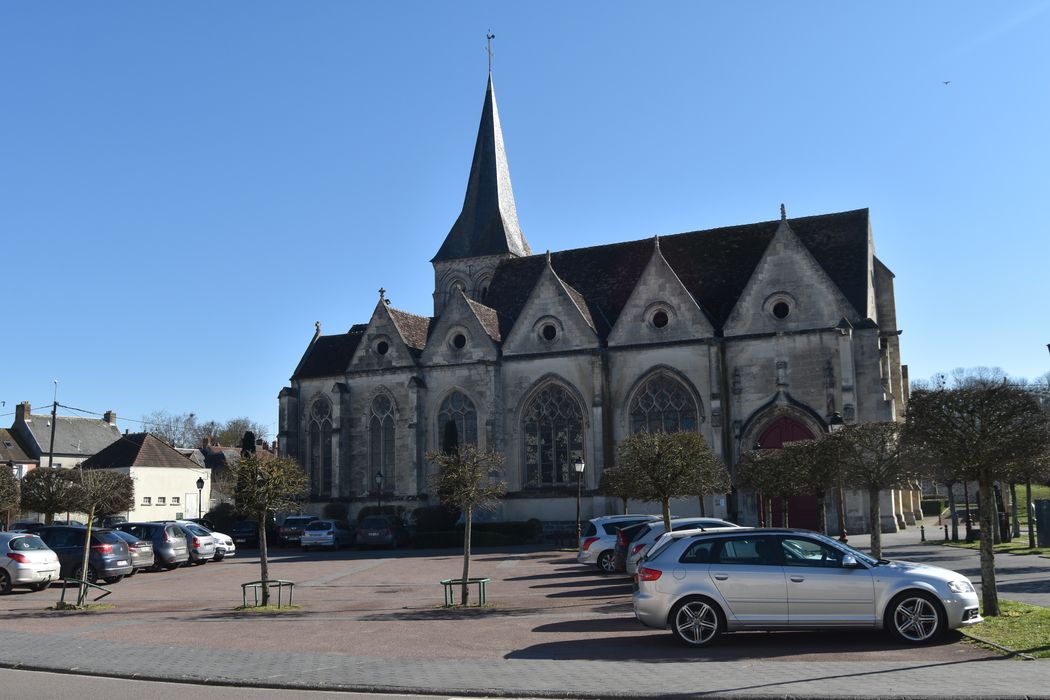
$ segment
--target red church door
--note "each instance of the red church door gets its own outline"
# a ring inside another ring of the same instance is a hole
[[[759,443],[762,449],[778,449],[788,442],[813,439],[814,435],[807,427],[789,418],[783,417],[778,419],[762,433]],[[788,527],[816,530],[819,526],[818,508],[818,500],[815,496],[805,495],[790,497],[788,501]],[[775,498],[772,505],[773,522],[768,525],[780,526],[783,509],[781,499]]]

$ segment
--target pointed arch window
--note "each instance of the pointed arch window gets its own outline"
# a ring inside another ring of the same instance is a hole
[[[583,414],[580,405],[565,388],[552,383],[531,398],[523,413],[522,424],[525,443],[525,485],[532,488],[555,486],[575,482],[575,476],[571,464],[575,459],[583,457]]]
[[[369,463],[372,475],[371,484],[376,474],[380,473],[384,474],[384,483],[394,485],[394,466],[395,434],[394,405],[390,397],[385,394],[379,394],[373,400],[370,407],[369,426]]]
[[[317,398],[311,405],[308,437],[310,489],[313,496],[327,496],[331,494],[333,477],[332,416],[332,404],[326,397]]]
[[[631,401],[629,410],[631,435],[641,432],[683,432],[697,430],[699,412],[692,394],[682,382],[667,374],[661,372],[646,380],[636,392]]]
[[[455,436],[456,444],[477,446],[477,413],[474,402],[461,392],[456,391],[446,397],[439,408],[438,417],[438,435],[441,442],[441,449],[446,449],[446,444],[451,438],[451,428],[448,427],[451,422],[455,427]]]

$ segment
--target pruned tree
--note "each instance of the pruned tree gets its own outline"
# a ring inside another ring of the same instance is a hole
[[[77,606],[83,605],[87,597],[88,565],[92,527],[95,516],[111,514],[132,509],[135,503],[134,482],[130,475],[106,469],[71,470],[74,481],[71,497],[72,508],[88,514],[87,529],[80,572],[80,583]]]
[[[622,501],[624,514],[628,514],[628,501],[632,498],[641,498],[638,475],[633,474],[628,465],[618,465],[604,469],[602,473],[597,493],[618,498]]]
[[[55,513],[66,512],[74,509],[74,497],[75,477],[72,470],[57,468],[37,468],[28,472],[22,479],[20,501],[23,510],[37,512],[44,515],[46,524],[53,524]]]
[[[956,465],[962,478],[977,481],[980,495],[981,567],[983,614],[994,616],[1000,614],[995,579],[992,530],[996,527],[993,485],[996,480],[1010,478],[1010,470],[1025,461],[1037,459],[1050,448],[1050,418],[1030,392],[1001,380],[959,376],[954,387],[913,392],[908,403],[907,421],[910,439],[939,454],[944,461]]]
[[[906,447],[902,437],[903,424],[895,422],[873,422],[847,426],[827,439],[836,441],[845,474],[846,483],[849,487],[867,491],[869,500],[869,515],[871,535],[871,555],[881,559],[881,491],[914,479],[913,462],[907,458]]]
[[[6,515],[5,522],[6,526],[10,524],[10,512],[20,506],[20,485],[11,470],[4,465],[0,465],[0,510]]]
[[[467,605],[469,597],[467,581],[469,577],[473,513],[475,509],[490,507],[499,501],[506,492],[506,484],[500,479],[503,467],[503,454],[493,451],[482,451],[473,445],[463,445],[450,452],[441,451],[428,453],[426,458],[438,466],[438,470],[431,479],[431,487],[442,504],[462,511],[464,519],[464,541],[461,598],[461,605]]]
[[[270,604],[268,547],[266,533],[269,514],[291,507],[308,492],[308,476],[296,461],[287,458],[247,456],[240,459],[231,469],[237,510],[258,523],[262,601],[263,606]]]
[[[737,486],[752,490],[764,498],[763,519],[772,527],[772,498],[780,498],[782,503],[781,516],[781,526],[787,527],[789,515],[788,501],[791,496],[801,495],[803,486],[802,479],[790,469],[796,464],[786,459],[783,448],[776,449],[757,449],[743,454],[737,465],[735,477]]]
[[[801,493],[815,496],[818,501],[818,525],[820,532],[827,534],[827,496],[830,490],[843,484],[845,473],[839,447],[840,443],[823,436],[817,439],[792,442],[785,444],[778,455],[781,465],[797,479],[797,488]]]
[[[699,434],[691,432],[661,433],[640,432],[627,438],[620,443],[617,464],[625,467],[638,481],[638,494],[641,499],[660,502],[666,531],[670,531],[670,500],[674,498],[724,493],[730,489],[729,475],[725,466],[714,453],[710,446]]]

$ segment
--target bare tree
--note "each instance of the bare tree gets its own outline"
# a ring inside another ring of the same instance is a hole
[[[994,616],[1000,613],[995,582],[993,532],[996,526],[993,484],[998,479],[1010,479],[1010,469],[1023,462],[1040,458],[1050,447],[1050,419],[1030,392],[1001,380],[985,381],[982,376],[963,377],[953,387],[913,392],[909,402],[907,420],[912,439],[940,455],[944,461],[956,465],[961,477],[978,481],[980,504],[982,601],[984,614]]]
[[[21,485],[21,506],[23,510],[37,512],[45,515],[45,524],[53,524],[55,513],[66,512],[74,509],[73,500],[74,496],[75,478],[71,470],[58,468],[38,468],[30,471],[24,476]]]
[[[104,515],[132,509],[135,503],[134,492],[134,482],[129,475],[105,469],[83,470],[70,470],[74,478],[71,507],[88,515],[87,528],[81,566],[79,570],[81,584],[79,589],[77,606],[83,605],[87,596],[88,587],[84,584],[89,582],[89,555],[93,522],[96,515]]]
[[[729,472],[700,434],[689,432],[664,433],[641,432],[627,438],[619,444],[618,465],[625,467],[638,481],[638,492],[640,499],[660,502],[666,531],[670,531],[670,499],[680,497],[724,493],[730,489]]]
[[[148,432],[175,447],[189,448],[198,446],[198,438],[199,428],[195,413],[173,414],[163,410],[156,410],[144,416],[143,422]]]
[[[468,587],[473,515],[475,509],[488,507],[499,501],[506,492],[506,484],[498,478],[502,475],[503,455],[493,451],[482,451],[472,445],[463,445],[449,451],[427,453],[427,459],[438,465],[438,470],[431,480],[432,487],[442,504],[462,510],[464,518],[464,543],[461,596],[461,605],[467,605],[469,597]]]
[[[866,490],[869,498],[869,515],[871,534],[871,553],[876,558],[881,558],[881,514],[880,491],[914,479],[913,462],[906,457],[906,448],[902,438],[902,424],[894,422],[874,422],[846,427],[827,439],[837,441],[845,472],[847,485],[853,488]]]
[[[238,511],[258,522],[262,600],[263,606],[270,605],[268,547],[266,535],[268,516],[272,513],[292,506],[308,492],[308,476],[296,461],[286,458],[247,456],[242,458],[231,468],[235,485],[235,499]]]

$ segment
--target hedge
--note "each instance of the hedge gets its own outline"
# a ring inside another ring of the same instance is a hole
[[[940,516],[947,506],[947,500],[938,498],[936,499],[921,499],[921,510],[924,516]]]

